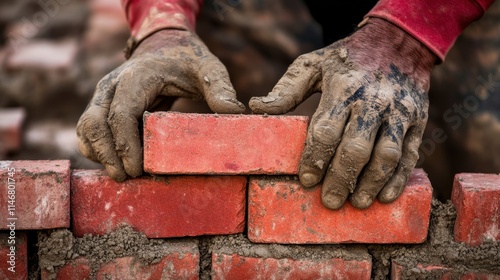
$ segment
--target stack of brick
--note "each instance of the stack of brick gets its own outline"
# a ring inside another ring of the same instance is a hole
[[[77,240],[94,236],[109,236],[126,225],[150,240],[158,240],[155,251],[161,251],[160,257],[146,264],[132,256],[117,253],[116,247],[97,257],[73,253],[57,266],[42,265],[42,279],[195,279],[208,274],[214,279],[373,279],[375,255],[367,248],[374,244],[399,248],[427,243],[432,206],[432,188],[424,170],[415,169],[401,197],[391,204],[375,203],[366,210],[355,209],[348,202],[341,210],[330,211],[321,204],[320,187],[310,190],[302,189],[295,175],[306,136],[308,118],[295,116],[214,115],[170,113],[146,113],[144,119],[144,167],[147,172],[155,175],[115,182],[101,170],[73,170],[70,177],[69,161],[36,161],[0,162],[0,179],[5,183],[15,179],[15,215],[7,213],[10,196],[0,196],[1,218],[0,279],[24,279],[28,267],[25,230],[47,231],[68,228]],[[453,196],[457,211],[455,239],[469,248],[488,242],[500,242],[500,176],[489,174],[457,174]],[[422,263],[414,262],[400,263],[393,261],[390,274],[392,279],[404,279],[409,272],[437,271],[442,279],[460,274],[461,279],[500,279],[499,268],[491,268],[490,272],[451,267],[438,263]],[[236,237],[231,241],[226,240],[207,251],[202,241],[207,237]],[[7,242],[12,230],[2,225],[10,218],[15,218],[16,245],[12,248]],[[9,270],[8,259],[11,248],[16,252],[16,274]],[[10,194],[10,184],[2,184],[1,192]]]

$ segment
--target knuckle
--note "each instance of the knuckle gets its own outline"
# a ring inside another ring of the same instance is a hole
[[[370,157],[371,151],[369,147],[369,143],[363,140],[354,140],[352,141],[348,141],[350,142],[342,147],[341,146],[340,153],[341,157],[347,157],[357,163],[363,163],[363,164],[367,163]]]
[[[401,157],[402,153],[400,149],[396,147],[386,146],[382,147],[377,152],[381,160],[382,161],[386,163],[397,164],[399,161]]]
[[[337,136],[339,134],[338,127],[334,126],[332,122],[325,120],[321,120],[316,123],[312,128],[312,136],[313,140],[325,145],[335,145],[335,142],[338,141]]]

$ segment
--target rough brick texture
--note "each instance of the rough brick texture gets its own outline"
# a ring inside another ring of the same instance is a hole
[[[500,280],[500,275],[495,275],[486,273],[470,272],[466,272],[459,270],[455,270],[451,268],[439,265],[425,265],[419,264],[415,267],[409,268],[392,261],[391,270],[391,280],[418,279],[433,279],[450,280],[454,279],[467,280]]]
[[[130,256],[126,257],[117,258],[110,262],[101,265],[95,264],[98,266],[93,273],[91,263],[86,257],[81,257],[68,263],[61,267],[53,274],[45,270],[42,270],[42,280],[55,279],[59,280],[110,279],[142,279],[146,280],[167,279],[180,279],[184,280],[194,279],[198,279],[199,273],[199,262],[200,256],[195,242],[185,242],[184,245],[174,244],[170,250],[159,262],[152,264],[144,264],[134,257]]]
[[[23,280],[28,278],[28,254],[27,250],[28,246],[28,240],[26,232],[16,231],[15,230],[11,236],[11,231],[0,231],[0,279],[5,280]]]
[[[495,174],[465,173],[456,174],[452,194],[452,200],[457,210],[457,215],[454,232],[456,241],[464,242],[472,246],[476,246],[481,244],[486,241],[500,241],[500,175]]]
[[[246,178],[238,176],[187,176],[155,178],[147,177],[127,180],[121,183],[113,181],[103,170],[74,170],[71,189],[72,201],[71,206],[73,218],[72,228],[75,235],[80,237],[84,234],[105,234],[124,224],[128,224],[136,230],[144,233],[148,238],[159,238],[240,233],[244,230],[245,220]]]
[[[267,174],[271,175],[284,174],[294,174],[298,173],[298,167],[306,136],[308,118],[300,116],[221,115],[157,112],[159,113],[146,113],[144,119],[144,171],[154,174]]]
[[[25,110],[21,108],[9,109],[2,108],[4,109],[0,109],[0,156],[5,153],[12,151],[18,150],[21,146],[22,142],[22,129],[25,117]]]
[[[371,271],[371,260],[345,260],[337,258],[330,259],[314,260],[301,259],[297,260],[286,258],[277,259],[275,258],[268,258],[246,257],[235,254],[230,255],[222,254],[212,254],[212,280],[237,279],[361,279],[370,279]]]
[[[5,221],[12,218],[16,223],[16,229],[33,230],[57,228],[68,228],[70,225],[70,162],[67,160],[58,160],[54,161],[0,161],[0,193],[0,221]],[[7,229],[6,223],[0,223],[0,229]]]
[[[317,187],[313,190],[305,190],[298,181],[264,177],[251,179],[249,186],[249,203],[248,236],[251,241],[259,243],[291,243],[295,244],[308,243],[420,243],[426,240],[430,216],[432,193],[432,187],[424,171],[420,169],[415,169],[403,193],[395,202],[388,204],[383,204],[376,201],[368,209],[360,210],[353,207],[347,202],[340,210],[330,210],[323,206],[321,199],[321,188]]]

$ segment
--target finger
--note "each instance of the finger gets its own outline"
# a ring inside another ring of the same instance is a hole
[[[317,109],[311,120],[308,130],[305,148],[302,154],[299,169],[299,179],[304,187],[311,187],[317,185],[323,178],[340,141],[344,132],[345,125],[349,117],[351,101],[348,102],[339,100],[337,91],[352,90],[355,95],[361,95],[357,93],[364,91],[364,87],[360,86],[360,83],[354,79],[337,76],[332,76],[328,85],[328,89],[325,89]]]
[[[325,181],[322,188],[322,199],[325,206],[331,209],[338,209],[343,205],[349,193],[353,193],[356,187],[357,179],[364,167],[369,161],[376,137],[380,124],[379,112],[367,112],[362,116],[362,110],[356,108],[352,113],[343,136],[332,161],[331,166],[326,175]]]
[[[86,137],[78,135],[78,148],[81,154],[88,159],[93,161],[98,162],[98,160],[97,156],[93,150],[91,145],[87,139],[86,138]]]
[[[405,137],[402,148],[402,155],[398,165],[393,175],[385,185],[378,195],[379,202],[389,203],[395,200],[402,193],[414,167],[419,157],[418,152],[423,133],[423,128],[419,126],[416,126],[409,129],[407,134]]]
[[[252,97],[249,103],[252,112],[260,114],[266,113],[269,114],[283,114],[292,110],[300,104],[312,94],[321,90],[321,70],[318,65],[318,56],[314,53],[299,56],[290,66],[282,78],[278,82],[273,89],[267,96],[261,97]]]
[[[237,100],[236,93],[231,82],[226,68],[217,58],[213,57],[202,61],[200,69],[193,69],[194,73],[197,73],[199,82],[201,86],[200,90],[203,94],[208,105],[212,111],[216,113],[237,114],[244,113],[246,108],[242,103]]]
[[[115,88],[114,83],[114,76],[110,74],[102,79],[98,84],[94,95],[88,107],[81,117],[77,125],[77,133],[79,140],[79,148],[83,155],[92,159],[96,159],[104,166],[110,177],[117,181],[122,181],[126,179],[126,174],[121,162],[115,151],[115,146],[113,142],[112,135],[107,123],[107,118],[111,101],[113,97]]]
[[[353,206],[357,208],[362,209],[369,207],[372,203],[377,195],[391,177],[400,160],[402,153],[403,138],[408,126],[406,122],[390,122],[386,121],[382,125],[380,137],[374,147],[370,161],[365,168],[359,179],[358,185],[350,200]]]
[[[123,71],[119,77],[120,81],[117,85],[115,95],[111,104],[107,120],[114,139],[116,152],[122,163],[125,171],[130,177],[137,177],[141,175],[143,171],[143,154],[141,140],[141,135],[139,129],[139,120],[147,109],[154,103],[156,98],[162,91],[164,87],[164,80],[157,78],[156,69],[149,69],[145,67],[138,66],[133,69],[127,69]],[[137,72],[142,73],[137,76]]]
[[[299,177],[301,184],[305,187],[312,187],[318,184],[323,178],[342,136],[345,124],[349,115],[349,110],[339,110],[340,114],[332,116],[330,114],[331,111],[322,110],[321,101],[318,109],[313,116],[308,130],[306,144],[301,159],[299,167]]]

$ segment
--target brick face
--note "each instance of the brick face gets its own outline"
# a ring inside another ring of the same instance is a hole
[[[114,279],[118,280],[125,279],[142,279],[146,280],[167,279],[172,279],[193,280],[198,279],[200,256],[195,242],[185,242],[184,246],[177,244],[172,244],[171,252],[167,253],[159,262],[148,264],[142,263],[134,257],[130,256],[117,258],[107,263],[98,265],[93,273],[91,263],[86,257],[81,257],[70,262],[59,268],[52,274],[45,270],[42,270],[42,280],[54,279],[59,280],[67,280]]]
[[[19,230],[33,230],[57,228],[68,228],[70,224],[70,162],[67,160],[56,160],[54,161],[0,161],[0,180],[2,183],[0,186],[0,221],[5,221],[7,218],[16,217],[16,228]],[[15,197],[8,197],[8,190],[15,191]],[[0,223],[0,229],[7,229],[5,223]],[[8,206],[12,206],[13,203],[16,207],[9,210]]]
[[[212,254],[212,280],[237,279],[361,279],[370,279],[371,271],[371,260],[345,260],[337,258],[318,260],[312,260],[302,259],[296,260],[288,258],[283,258],[279,259],[273,258],[265,258],[247,257],[234,254],[230,255],[226,254]]]
[[[74,170],[71,189],[72,199],[73,231],[76,236],[81,236],[85,234],[96,234],[101,235],[109,232],[124,224],[128,224],[138,231],[144,232],[148,238],[156,238],[226,234],[238,233],[244,231],[245,221],[246,178],[238,176],[184,176],[159,178],[147,177],[127,180],[121,183],[113,181],[103,170]]]
[[[452,194],[452,200],[457,210],[457,217],[455,223],[454,235],[456,241],[467,243],[472,246],[476,246],[488,241],[500,241],[500,175],[494,174],[482,174],[463,173],[456,174]]]
[[[402,194],[395,202],[388,204],[383,204],[376,201],[369,209],[360,210],[353,207],[348,202],[340,210],[330,210],[323,206],[320,197],[321,189],[307,190],[301,187],[299,182],[292,180],[269,179],[269,177],[252,178],[249,183],[249,202],[248,235],[250,240],[257,243],[281,243],[292,244],[315,243],[420,243],[426,240],[430,216],[432,193],[432,188],[424,170],[416,169]]]
[[[16,235],[11,235],[11,231],[0,231],[0,279],[7,280],[22,280],[27,279],[28,275],[28,238],[26,232],[18,231],[13,232]],[[14,240],[16,244],[9,243],[9,240]],[[16,238],[8,238],[12,236]]]
[[[144,115],[144,165],[145,171],[154,174],[266,174],[272,175],[281,174],[297,174],[300,157],[305,143],[308,118],[299,116],[278,116],[232,115],[193,114],[157,112]]]

